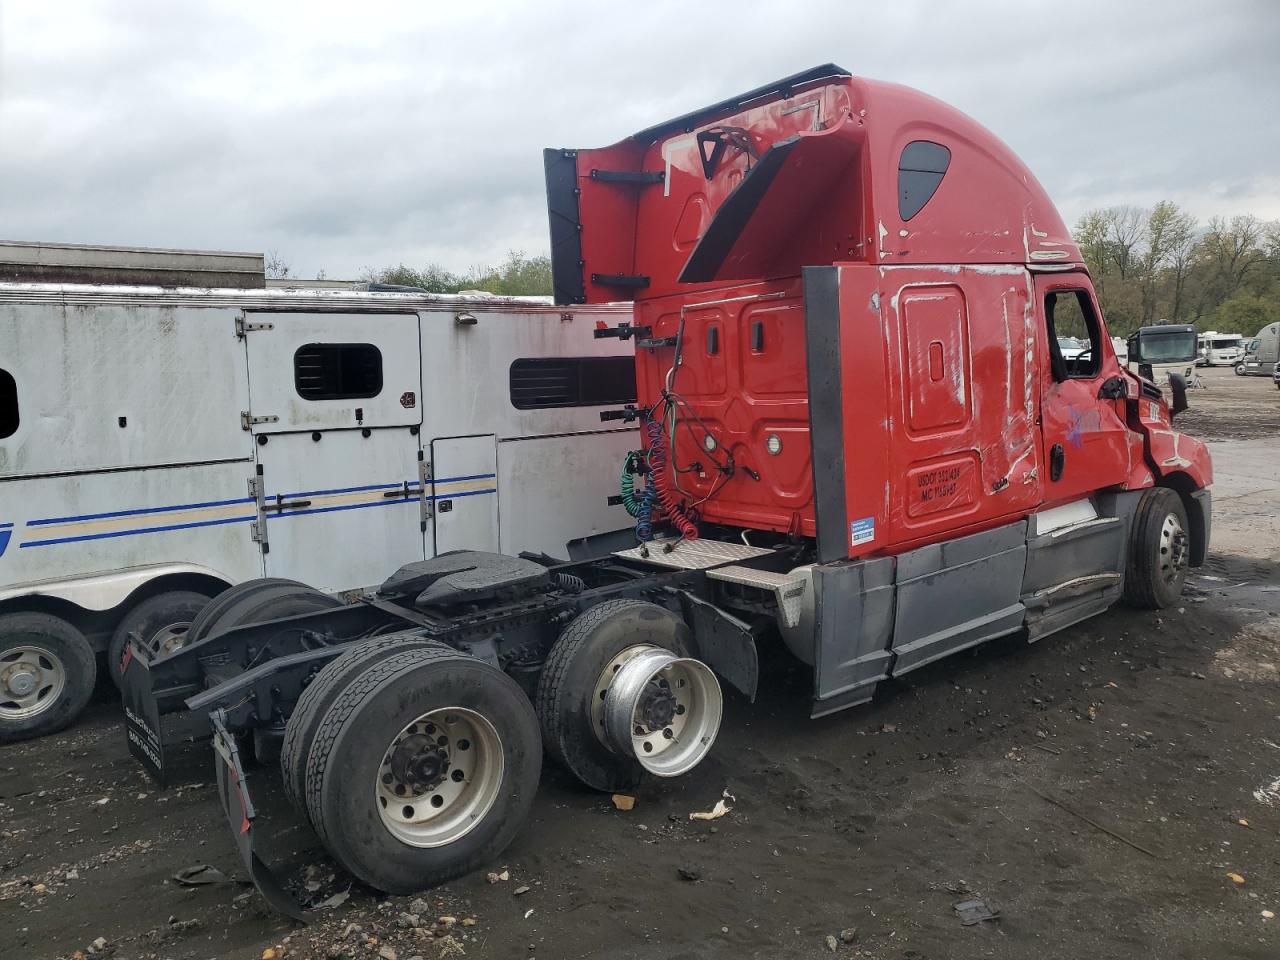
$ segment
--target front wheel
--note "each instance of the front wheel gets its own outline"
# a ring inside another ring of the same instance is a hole
[[[1235,375],[1240,376],[1245,376],[1245,368],[1243,363],[1238,363],[1233,367]]]
[[[1187,516],[1180,496],[1171,489],[1158,487],[1147,490],[1142,496],[1134,515],[1130,532],[1123,594],[1127,604],[1144,609],[1162,609],[1175,603],[1181,595],[1190,560],[1191,546]]]
[[[458,877],[496,858],[509,845],[529,813],[539,781],[542,751],[536,715],[517,682],[483,661],[442,647],[407,650],[375,663],[351,680],[331,704],[315,733],[306,763],[305,800],[311,821],[331,854],[354,876],[376,889],[401,896]]]

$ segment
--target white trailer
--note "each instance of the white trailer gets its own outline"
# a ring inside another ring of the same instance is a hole
[[[119,658],[131,634],[149,644],[175,646],[206,598],[239,581],[266,576],[301,580],[332,592],[359,590],[381,581],[387,569],[462,547],[511,553],[533,551],[565,556],[567,541],[628,527],[626,510],[607,501],[617,490],[616,466],[639,441],[632,427],[603,428],[598,408],[635,400],[631,344],[592,336],[597,321],[616,323],[626,307],[556,307],[535,299],[338,291],[180,289],[11,283],[0,289],[0,743],[64,727],[84,707],[95,681],[95,654],[109,649],[108,670],[118,679]]]

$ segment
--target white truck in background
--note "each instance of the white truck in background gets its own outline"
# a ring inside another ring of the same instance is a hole
[[[0,283],[0,663],[0,743],[49,733],[70,723],[90,698],[101,651],[114,679],[130,635],[152,648],[181,646],[186,627],[208,598],[236,582],[265,576],[298,579],[336,593],[372,586],[390,569],[457,548],[566,555],[567,541],[630,526],[624,509],[607,501],[618,490],[616,465],[639,443],[635,427],[602,428],[598,410],[636,399],[631,344],[592,336],[598,321],[616,324],[629,310],[610,306],[562,308],[534,298],[453,297],[394,292],[217,289]]]

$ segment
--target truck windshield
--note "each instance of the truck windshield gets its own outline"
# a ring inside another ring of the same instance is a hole
[[[1154,332],[1143,332],[1141,336],[1141,357],[1144,362],[1157,363],[1176,362],[1193,359],[1197,352],[1195,332],[1172,332],[1166,333]]]
[[[1245,348],[1245,352],[1249,354],[1256,353],[1260,344],[1260,339],[1252,339]]]

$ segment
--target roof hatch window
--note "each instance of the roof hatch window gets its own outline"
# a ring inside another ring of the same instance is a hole
[[[932,141],[918,140],[907,144],[900,157],[898,175],[898,200],[900,217],[904,222],[912,219],[927,203],[935,193],[947,170],[951,156],[949,149]]]

